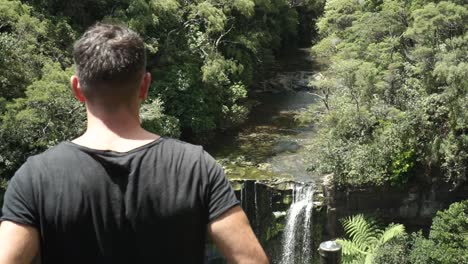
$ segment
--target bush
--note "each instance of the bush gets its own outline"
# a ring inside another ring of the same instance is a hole
[[[142,122],[142,126],[149,131],[163,136],[175,137],[176,138],[180,136],[180,129],[178,119],[174,117],[163,114],[164,108],[162,102],[158,99],[143,104],[140,111],[140,117]]]
[[[374,264],[410,264],[409,256],[410,252],[409,246],[411,241],[410,237],[407,235],[405,235],[394,239],[378,248],[374,254]]]
[[[448,264],[457,263],[468,263],[468,200],[452,204],[446,211],[439,211],[433,221],[428,239],[424,238],[420,233],[415,237],[413,250],[411,254],[411,263],[419,264],[420,263]]]

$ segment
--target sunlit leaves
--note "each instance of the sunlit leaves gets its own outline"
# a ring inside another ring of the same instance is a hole
[[[376,184],[388,183],[403,184],[413,177],[415,167],[423,167],[428,171],[440,169],[444,172],[443,178],[457,185],[467,180],[468,157],[466,153],[468,121],[467,115],[468,77],[467,37],[466,30],[468,9],[457,1],[402,1],[396,0],[374,1],[346,1],[334,0],[327,2],[326,13],[317,25],[324,37],[312,50],[318,56],[325,56],[330,63],[323,74],[324,79],[312,83],[324,100],[325,110],[321,114],[319,136],[325,143],[318,143],[315,152],[318,171],[335,173],[336,183],[345,185]]]
[[[428,4],[421,9],[416,10],[413,14],[414,18],[413,26],[409,28],[406,34],[422,44],[436,46],[442,44],[445,39],[453,37],[457,35],[463,34],[464,29],[468,20],[468,12],[467,8],[448,1],[444,1],[437,4],[431,3]]]
[[[403,225],[399,224],[392,224],[388,226],[382,231],[372,218],[367,218],[360,214],[354,216],[348,217],[343,220],[343,227],[345,232],[350,239],[340,239],[336,240],[342,245],[344,259],[344,263],[359,263],[372,264],[377,250],[388,242],[405,234],[405,229]]]
[[[255,2],[252,0],[236,0],[238,1],[233,1],[233,6],[241,13],[245,16],[247,17],[251,17],[254,13]]]
[[[442,264],[457,263],[464,263],[468,262],[468,199],[451,205],[447,210],[437,212],[436,218],[434,217],[428,239],[423,237],[420,233],[415,236],[413,249],[410,255],[411,263],[421,264],[426,263]]]
[[[207,33],[218,33],[223,31],[227,18],[225,14],[224,14],[222,10],[214,6],[210,2],[205,1],[197,5],[195,8],[197,11],[193,14],[202,18],[205,24]]]
[[[32,83],[26,90],[26,97],[17,99],[13,102],[7,105],[5,113],[2,119],[2,124],[0,132],[0,144],[3,150],[7,150],[9,154],[4,157],[2,165],[5,171],[0,172],[3,177],[7,176],[11,177],[14,170],[30,155],[46,149],[64,140],[70,139],[77,136],[83,131],[85,123],[85,113],[84,108],[72,95],[69,85],[69,79],[73,72],[73,69],[62,70],[57,63],[46,63],[43,70],[44,77]]]
[[[163,113],[164,111],[163,103],[158,98],[143,104],[140,110],[140,115],[142,126],[150,132],[165,136],[174,137],[180,137],[180,131],[179,122],[177,118],[170,116],[168,116]]]
[[[202,68],[202,80],[207,83],[210,83],[214,85],[224,85],[230,83],[230,75],[236,75],[242,72],[242,66],[237,65],[234,61],[225,59],[220,56],[217,56],[213,58],[208,58],[205,62]]]

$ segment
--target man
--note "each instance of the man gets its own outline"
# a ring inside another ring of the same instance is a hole
[[[76,66],[77,75],[71,77],[71,84],[75,97],[87,106],[87,130],[83,135],[70,142],[63,142],[43,153],[29,158],[13,177],[5,194],[2,221],[0,228],[0,264],[29,263],[38,260],[47,263],[203,263],[205,239],[207,232],[220,250],[231,263],[269,263],[252,231],[247,219],[219,165],[201,147],[153,134],[140,127],[139,110],[141,101],[146,98],[152,76],[145,71],[146,57],[143,40],[136,34],[123,26],[98,24],[86,32],[75,44],[73,54]]]

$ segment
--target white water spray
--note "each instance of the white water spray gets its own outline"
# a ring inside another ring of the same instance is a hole
[[[314,186],[310,185],[305,185],[301,186],[295,186],[293,189],[293,202],[287,214],[286,225],[284,230],[282,246],[283,245],[280,264],[296,264],[294,263],[307,264],[312,262],[312,251],[311,249],[312,245],[311,237],[313,202]]]

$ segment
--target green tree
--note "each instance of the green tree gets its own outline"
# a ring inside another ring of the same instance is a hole
[[[66,67],[70,66],[71,62],[69,53],[72,41],[75,37],[75,33],[63,18],[57,17],[53,21],[46,19],[41,15],[34,11],[31,7],[16,0],[0,0],[0,52],[2,55],[0,58],[0,96],[7,100],[24,96],[24,92],[27,86],[37,79],[41,77],[44,63],[50,60],[61,63],[62,67]]]
[[[36,18],[31,15],[31,8],[18,1],[14,1],[0,0],[0,51],[2,55],[0,58],[0,96],[8,100],[18,97],[23,96],[25,87],[31,83],[39,74],[42,66],[41,61],[44,57],[40,55],[40,46],[37,40],[45,31],[45,23]]]
[[[84,125],[85,112],[83,106],[75,100],[69,88],[69,78],[73,73],[73,69],[62,70],[58,63],[50,63],[45,65],[43,71],[45,77],[32,83],[26,90],[26,97],[16,99],[12,102],[6,105],[5,113],[1,120],[0,141],[2,148],[2,152],[0,155],[1,168],[0,175],[4,178],[8,179],[12,176],[14,171],[22,164],[29,155],[33,155],[54,145],[63,140],[70,139],[83,131]]]
[[[431,183],[436,176],[457,186],[466,181],[468,163],[467,152],[467,107],[468,85],[466,75],[468,68],[466,23],[468,19],[468,9],[458,1],[406,1],[396,0],[374,1],[347,1],[333,0],[326,3],[324,15],[317,24],[323,39],[312,48],[312,53],[325,58],[328,62],[320,80],[311,82],[311,86],[322,100],[324,106],[308,112],[314,114],[319,129],[317,135],[318,141],[311,149],[315,168],[322,173],[333,173],[336,184],[343,186],[394,184],[404,184],[416,177]],[[426,178],[416,171],[416,167],[425,171]]]
[[[415,240],[410,257],[412,263],[418,264],[427,263],[439,264],[460,263],[468,263],[468,199],[451,205],[447,210],[439,211],[433,220],[428,239],[424,238],[420,233],[415,236]]]

